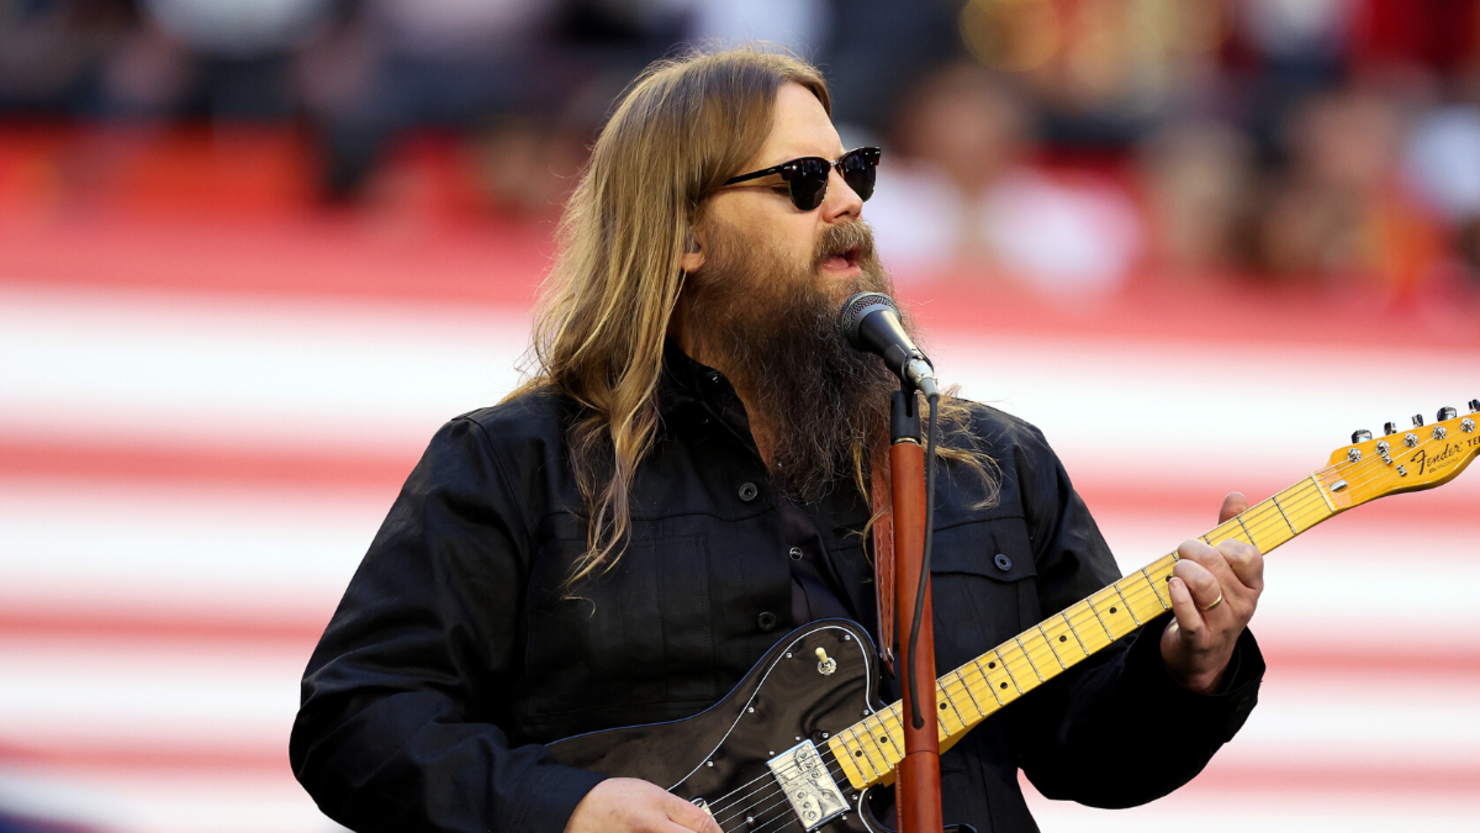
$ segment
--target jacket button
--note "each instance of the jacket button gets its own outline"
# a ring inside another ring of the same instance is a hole
[[[1005,572],[1011,570],[1012,566],[1012,559],[1005,554],[1000,553],[994,556],[994,564],[1001,570]]]
[[[739,489],[738,494],[741,500],[747,502],[753,501],[758,496],[758,488],[753,482],[746,482],[741,485]]]
[[[777,623],[777,619],[776,614],[766,611],[759,614],[757,622],[760,629],[764,632],[768,632],[774,629]]]
[[[791,547],[788,552],[790,558],[795,561],[799,561],[802,559],[804,554],[801,548],[797,547]]]

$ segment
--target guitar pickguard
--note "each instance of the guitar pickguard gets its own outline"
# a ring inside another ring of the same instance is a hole
[[[876,829],[857,812],[863,794],[852,789],[824,744],[833,733],[846,729],[877,707],[873,643],[857,624],[843,620],[828,620],[801,627],[776,644],[723,700],[698,715],[678,721],[580,735],[549,746],[556,762],[618,776],[643,778],[706,808],[726,831],[773,830],[784,820],[800,821],[802,830],[865,831]],[[801,776],[798,763],[784,759],[798,747],[810,740],[816,765],[830,773],[847,808],[840,814],[833,805],[816,804],[817,819],[809,823],[795,809],[782,776]]]

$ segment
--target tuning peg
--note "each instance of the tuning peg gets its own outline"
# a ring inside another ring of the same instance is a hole
[[[1468,406],[1472,413],[1480,412],[1480,399],[1473,399],[1468,402]]]
[[[1352,434],[1351,440],[1353,444],[1364,442],[1372,439],[1372,435],[1370,431],[1365,429],[1359,429]]]
[[[1455,418],[1457,415],[1457,410],[1452,407],[1444,407],[1439,410],[1435,420],[1441,422]]]
[[[1424,424],[1424,417],[1420,414],[1415,414],[1412,418],[1413,428],[1422,427]]]
[[[1397,425],[1393,422],[1384,422],[1384,435],[1393,435],[1397,433]]]

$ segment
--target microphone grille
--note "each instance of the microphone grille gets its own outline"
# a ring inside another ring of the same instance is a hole
[[[858,339],[859,326],[864,317],[880,308],[884,308],[899,316],[898,306],[888,295],[876,292],[862,292],[852,296],[846,300],[840,313],[839,323],[849,344],[856,348],[862,349]]]

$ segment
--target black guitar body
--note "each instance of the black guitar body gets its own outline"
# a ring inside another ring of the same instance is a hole
[[[557,762],[612,775],[645,779],[707,809],[728,833],[774,833],[815,830],[878,833],[888,830],[868,813],[866,791],[854,791],[825,744],[834,732],[844,730],[878,708],[874,648],[868,635],[856,624],[845,620],[825,620],[797,629],[777,643],[724,699],[700,714],[682,720],[585,734],[557,742],[549,747]],[[814,774],[818,766],[831,773],[845,807],[829,803],[824,791],[802,800],[800,807],[787,797],[774,770],[779,768],[783,775]],[[816,756],[805,750],[785,755],[804,741],[813,742]]]

